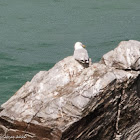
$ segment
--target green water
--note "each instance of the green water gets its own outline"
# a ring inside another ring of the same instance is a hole
[[[76,41],[80,41],[87,46],[87,49],[91,58],[92,58],[93,62],[99,61],[102,55],[111,50],[114,49],[121,40],[127,40],[131,39],[140,40],[140,0],[0,0],[0,104],[4,103],[7,100],[27,81],[30,81],[35,74],[41,70],[47,70],[51,68],[55,63],[64,58],[73,54],[73,46]]]

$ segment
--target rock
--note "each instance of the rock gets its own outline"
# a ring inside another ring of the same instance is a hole
[[[140,42],[138,41],[132,40],[128,40],[130,41],[122,41],[117,48],[116,48],[108,53],[104,55],[101,61],[101,63],[103,63],[108,66],[110,67],[114,67],[120,69],[127,69],[140,70]]]
[[[118,139],[123,140],[139,138],[140,132],[139,126],[140,106],[140,75],[139,66],[140,42],[136,41],[128,41],[120,44],[115,50],[104,55],[100,63],[95,63],[86,68],[75,60],[72,56],[66,58],[56,64],[53,68],[48,71],[41,71],[34,76],[32,80],[24,85],[5,103],[1,106],[0,115],[0,129],[1,139],[7,136],[16,138],[18,136],[28,139],[41,140],[95,140],[103,140]]]
[[[121,140],[139,140],[140,138],[140,122],[138,122],[138,123],[133,125],[129,128],[126,130],[125,131],[123,137],[121,137]]]

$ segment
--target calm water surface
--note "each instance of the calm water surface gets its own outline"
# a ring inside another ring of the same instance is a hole
[[[0,104],[4,103],[7,100],[27,81],[30,81],[35,74],[41,70],[47,70],[51,68],[55,63],[64,58],[73,54],[73,46],[76,41],[80,41],[87,46],[88,51],[90,56],[94,62],[99,61],[102,55],[111,50],[114,49],[121,40],[127,40],[131,39],[140,40],[140,1],[138,0],[92,0],[0,0]]]

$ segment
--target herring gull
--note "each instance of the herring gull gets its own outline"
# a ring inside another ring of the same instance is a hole
[[[87,50],[85,49],[85,45],[84,45],[80,42],[76,42],[74,46],[74,56],[75,60],[79,61],[80,62],[85,64],[89,64],[89,58]]]

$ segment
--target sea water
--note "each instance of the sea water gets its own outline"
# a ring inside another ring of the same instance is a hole
[[[117,46],[120,41],[132,39],[140,41],[140,0],[0,0],[0,104],[4,103],[7,100],[27,81],[30,81],[35,74],[40,71],[45,70],[49,70],[56,63],[64,58],[68,56],[73,55],[73,47],[75,42],[80,41],[87,46],[87,49],[91,58],[93,62],[98,62],[104,54],[113,49]]]

